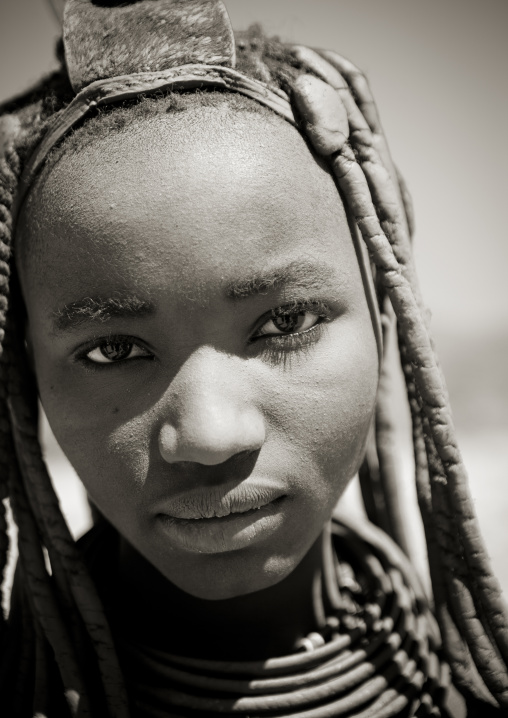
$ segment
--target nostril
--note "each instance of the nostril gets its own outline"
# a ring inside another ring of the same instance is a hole
[[[166,423],[160,428],[158,438],[158,446],[161,457],[168,463],[191,462],[206,465],[212,465],[221,464],[235,457],[242,463],[248,464],[255,463],[259,451],[264,441],[264,430],[262,422],[258,421],[218,423],[212,421],[198,422],[191,425]]]
[[[176,456],[178,439],[175,428],[171,424],[166,424],[160,429],[158,440],[159,450],[163,458],[167,461],[174,461]]]

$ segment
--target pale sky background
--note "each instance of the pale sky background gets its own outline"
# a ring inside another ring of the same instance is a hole
[[[473,490],[491,552],[508,588],[506,517],[508,513],[508,245],[506,212],[508,188],[505,171],[508,166],[508,0],[225,0],[234,26],[240,29],[257,20],[270,32],[286,40],[336,50],[358,64],[368,75],[395,160],[406,179],[414,199],[417,225],[416,258],[424,296],[432,311],[436,337],[449,383],[456,421],[471,474]],[[28,86],[53,66],[52,53],[59,28],[47,0],[0,0],[0,101]]]

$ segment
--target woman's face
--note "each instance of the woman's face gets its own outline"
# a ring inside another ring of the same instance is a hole
[[[290,573],[313,544],[361,460],[377,389],[377,353],[373,330],[344,210],[331,177],[315,160],[298,132],[284,121],[246,112],[234,114],[209,108],[186,114],[156,116],[64,156],[37,184],[25,206],[19,232],[18,262],[29,317],[28,336],[42,402],[56,437],[98,508],[126,539],[174,584],[197,597],[218,599],[242,595],[275,584]]]

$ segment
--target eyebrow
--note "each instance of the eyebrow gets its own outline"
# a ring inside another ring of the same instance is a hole
[[[336,275],[333,269],[328,265],[309,262],[293,262],[288,265],[257,273],[245,280],[235,281],[228,284],[225,289],[225,296],[229,299],[235,301],[258,295],[263,295],[280,289],[289,288],[295,290],[320,291],[325,286],[336,280]]]
[[[91,322],[103,323],[113,318],[136,318],[154,314],[155,306],[151,301],[134,296],[117,296],[108,298],[94,297],[86,297],[65,305],[53,314],[54,324],[55,329],[59,331],[69,331],[77,329],[84,324]]]
[[[256,273],[249,278],[228,283],[224,291],[226,298],[233,301],[249,298],[258,295],[264,295],[282,289],[310,291],[320,291],[335,278],[335,272],[327,265],[308,262],[294,262],[287,265]],[[139,297],[119,295],[107,298],[89,296],[65,305],[53,313],[54,329],[60,332],[77,330],[83,325],[89,323],[105,323],[114,318],[125,318],[129,319],[145,317],[155,313],[155,306],[153,302]]]

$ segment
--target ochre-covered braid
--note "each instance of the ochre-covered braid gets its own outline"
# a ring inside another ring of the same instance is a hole
[[[10,297],[10,282],[13,226],[12,217],[12,210],[24,156],[39,138],[44,130],[44,116],[53,114],[58,107],[58,101],[63,102],[66,94],[62,89],[68,86],[63,73],[57,73],[45,79],[36,87],[0,107],[0,499],[4,500],[8,495],[8,479],[12,466],[17,467],[8,407],[9,387],[9,362],[16,362],[16,357],[9,356],[4,342]],[[5,507],[3,502],[0,507],[0,586],[3,582],[9,544],[5,516]],[[4,618],[2,613],[0,625]]]
[[[506,612],[499,585],[493,575],[480,536],[468,491],[466,475],[455,440],[446,391],[434,354],[414,275],[409,244],[396,191],[388,172],[383,166],[368,130],[359,126],[352,96],[309,75],[298,79],[295,84],[295,99],[305,122],[305,128],[315,149],[330,160],[335,176],[372,256],[395,311],[417,388],[427,452],[432,500],[438,544],[447,560],[445,574],[447,604],[462,632],[478,669],[493,696],[502,704],[508,705],[508,678],[506,666]],[[457,541],[452,546],[448,536],[453,518]],[[348,138],[350,119],[353,119],[350,145]]]
[[[77,695],[86,706],[87,694],[72,640],[55,591],[45,565],[43,552],[36,526],[23,490],[21,478],[19,475],[13,477],[10,499],[18,529],[18,542],[19,560],[27,592],[29,596],[33,623],[38,622],[53,651],[61,676],[64,689],[69,697],[71,706],[77,707]],[[12,686],[7,681],[2,687],[2,693],[8,703]],[[76,711],[72,710],[71,715],[76,715]],[[18,636],[13,640],[20,640]]]
[[[11,253],[12,227],[11,210],[20,169],[20,163],[15,147],[15,133],[17,125],[15,121],[2,121],[0,117],[0,136],[4,136],[2,151],[0,155],[0,313],[0,586],[3,585],[4,574],[7,563],[9,543],[7,529],[5,500],[8,495],[7,477],[14,458],[7,404],[7,386],[5,366],[5,358],[2,358],[9,293],[9,264]],[[4,630],[3,613],[0,618],[0,641]],[[0,591],[0,603],[2,603],[2,596]]]
[[[367,452],[366,463],[360,475],[362,492],[366,501],[368,517],[386,531],[409,554],[407,528],[404,523],[401,506],[401,478],[397,450],[398,441],[395,434],[395,421],[392,408],[393,364],[385,358],[381,366],[375,422],[375,445]],[[393,164],[374,102],[364,75],[350,62],[335,53],[324,51],[317,52],[306,47],[296,46],[292,51],[303,65],[339,92],[348,109],[349,134],[357,152],[361,147],[368,151],[371,142],[395,185],[399,203],[405,202],[401,220],[410,237],[413,229],[411,202],[406,187],[399,187],[399,176]],[[391,346],[390,339],[394,324],[392,307],[386,300],[386,290],[380,285],[378,299],[384,314],[385,350]]]
[[[14,420],[14,434],[23,476],[30,489],[27,493],[33,497],[30,503],[33,511],[39,515],[41,523],[41,532],[50,557],[54,556],[60,572],[65,582],[63,586],[68,608],[67,614],[76,632],[79,613],[95,652],[109,714],[120,717],[127,714],[127,700],[123,685],[123,681],[115,652],[109,649],[113,643],[107,622],[94,585],[82,562],[81,557],[60,510],[58,501],[42,458],[37,432],[37,406],[34,392],[28,390],[30,379],[26,368],[21,361],[18,366],[25,369],[17,378],[17,392],[11,398]],[[90,657],[82,649],[82,660]]]
[[[387,532],[409,556],[410,550],[407,535],[408,531],[403,516],[401,492],[402,480],[398,447],[399,440],[396,431],[396,425],[393,407],[393,396],[394,382],[392,364],[389,353],[393,346],[393,335],[396,328],[391,307],[385,306],[383,329],[385,355],[379,377],[378,390],[375,418],[375,436],[381,491],[384,499],[386,519],[388,526]]]
[[[446,658],[452,668],[453,674],[458,685],[468,689],[477,698],[489,702],[490,698],[487,690],[477,671],[466,643],[454,621],[447,605],[445,576],[441,550],[437,536],[433,511],[427,452],[420,405],[410,363],[407,359],[404,342],[404,337],[400,334],[399,339],[401,362],[405,377],[412,419],[416,490],[426,538],[427,550],[434,600],[434,609],[437,615],[443,639],[443,645]]]
[[[23,345],[23,321],[11,322],[10,347],[2,346],[2,421],[0,428],[2,459],[2,487],[6,494],[6,478],[10,476],[8,493],[18,528],[18,544],[20,563],[30,599],[29,604],[33,614],[32,620],[40,625],[54,652],[61,674],[71,713],[76,714],[79,696],[80,715],[93,715],[87,707],[87,690],[81,676],[95,672],[95,668],[84,670],[89,662],[80,652],[80,645],[89,640],[86,632],[81,625],[81,640],[76,629],[75,610],[69,614],[68,591],[65,591],[65,577],[61,569],[61,554],[44,535],[44,528],[55,516],[47,513],[47,500],[41,504],[34,497],[34,485],[20,472],[14,451],[12,437],[12,425],[8,417],[10,404],[19,402],[20,389],[24,386],[26,391],[33,386],[33,379],[27,371]],[[1,183],[3,204],[2,223],[2,238],[9,251],[12,226],[10,213],[20,166],[18,152],[11,138],[11,147],[4,148]],[[25,101],[20,97],[21,114],[26,126],[25,133],[17,115],[7,115],[4,120],[17,130],[18,145],[21,151],[29,144],[28,133],[36,142],[44,127],[40,104],[28,102],[34,97],[32,91]],[[20,701],[24,699],[19,682],[11,682],[7,659],[2,664],[2,696],[9,706],[9,692],[15,716]],[[0,282],[4,310],[0,316],[4,327],[9,291],[8,281]],[[48,574],[41,546],[41,533],[51,561],[53,576]],[[36,417],[31,417],[32,433],[38,446]],[[29,442],[23,441],[20,454],[26,459]],[[24,621],[22,635],[17,637],[22,644],[26,631],[31,627]],[[43,681],[40,677],[43,661],[38,661],[39,673],[36,678],[42,689]],[[8,277],[8,267],[1,266],[2,276]],[[112,675],[110,670],[104,681],[110,686]],[[30,679],[31,671],[22,671],[26,681]],[[36,391],[32,389],[32,402],[37,400]],[[7,544],[5,530],[2,534],[3,545]],[[84,590],[82,600],[89,601]]]

